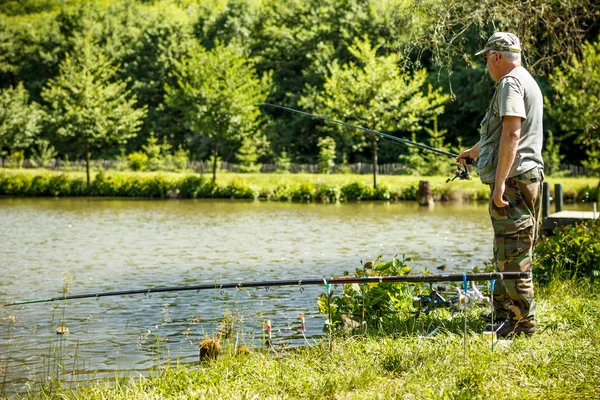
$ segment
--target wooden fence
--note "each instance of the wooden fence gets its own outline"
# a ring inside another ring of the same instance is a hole
[[[46,169],[58,171],[80,171],[85,170],[85,161],[74,161],[66,162],[59,159],[52,159],[47,162],[45,166]],[[336,165],[332,171],[334,173],[347,172],[358,174],[373,174],[373,167],[371,163],[355,163],[346,165]],[[100,160],[91,160],[92,169],[102,168],[106,170],[128,170],[127,162],[119,160]],[[406,165],[399,163],[386,163],[378,165],[378,173],[384,175],[403,174],[406,170]],[[588,168],[581,166],[566,164],[560,164],[560,171],[568,171],[568,176],[589,176],[593,175],[593,171]],[[320,173],[320,169],[318,164],[303,164],[291,163],[287,171],[294,173]],[[201,173],[207,173],[212,171],[212,165],[205,161],[189,161],[186,169]],[[223,170],[233,172],[240,172],[240,165],[227,162],[221,162],[218,170]],[[259,172],[264,173],[273,173],[281,170],[277,164],[261,164]],[[14,160],[0,158],[0,167],[14,168],[16,164]],[[38,166],[33,160],[24,160],[21,166],[23,168],[37,168]],[[175,170],[175,167],[166,165],[166,170]]]

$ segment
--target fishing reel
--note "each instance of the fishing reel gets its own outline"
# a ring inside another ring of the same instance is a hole
[[[446,179],[446,183],[453,181],[458,178],[460,180],[470,180],[472,179],[466,166],[462,169],[459,167],[456,168],[454,177]]]
[[[452,178],[447,178],[446,183],[453,181],[458,178],[460,180],[471,180],[472,178],[469,173],[467,166],[464,166],[462,170],[460,166],[457,166],[454,177]],[[467,165],[475,166],[476,161],[475,160],[470,158],[466,158],[465,161]]]
[[[490,304],[490,298],[483,295],[473,281],[471,287],[462,289],[458,287],[456,289],[456,297],[447,299],[442,295],[440,290],[433,289],[433,285],[430,283],[430,292],[424,295],[414,296],[412,300],[413,307],[417,309],[417,316],[421,314],[429,314],[433,309],[440,308],[447,308],[454,312],[460,311],[467,307],[477,304]]]
[[[453,307],[457,300],[448,299],[444,298],[438,290],[433,289],[433,285],[431,283],[430,288],[430,293],[425,295],[414,296],[412,299],[413,308],[414,306],[417,310],[417,316],[421,314],[429,314],[433,309],[440,308],[449,308]]]

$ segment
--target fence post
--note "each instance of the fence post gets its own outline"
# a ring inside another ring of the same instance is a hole
[[[544,182],[543,184],[542,199],[542,218],[546,218],[549,216],[550,204],[550,185],[548,182]]]
[[[563,194],[563,188],[561,183],[556,183],[555,186],[554,200],[555,202],[555,212],[559,212],[563,210],[564,203]]]

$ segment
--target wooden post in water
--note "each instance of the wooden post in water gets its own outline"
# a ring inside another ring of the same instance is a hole
[[[431,186],[429,181],[419,181],[419,188],[417,194],[417,200],[420,206],[430,206],[434,205],[434,202],[432,194]]]
[[[547,218],[549,214],[550,208],[550,189],[549,191],[550,186],[548,182],[544,182],[543,184],[542,203],[542,218]]]
[[[555,186],[554,200],[555,202],[555,212],[559,212],[563,210],[564,203],[563,196],[563,188],[561,183],[556,183]]]

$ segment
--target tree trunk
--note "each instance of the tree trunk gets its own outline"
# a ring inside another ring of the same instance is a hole
[[[86,167],[87,185],[89,188],[90,184],[90,161],[89,144],[90,143],[86,142],[86,155],[85,153],[86,161]]]
[[[435,204],[433,199],[431,186],[429,181],[419,181],[419,188],[417,194],[417,200],[420,206],[432,206]]]
[[[215,141],[215,146],[213,156],[213,181],[212,179],[213,184],[216,183],[216,178],[217,162],[218,154],[219,142],[219,138],[217,137]]]
[[[373,186],[375,190],[377,187],[377,174],[378,164],[377,143],[377,139],[374,135],[372,138],[373,142]]]

